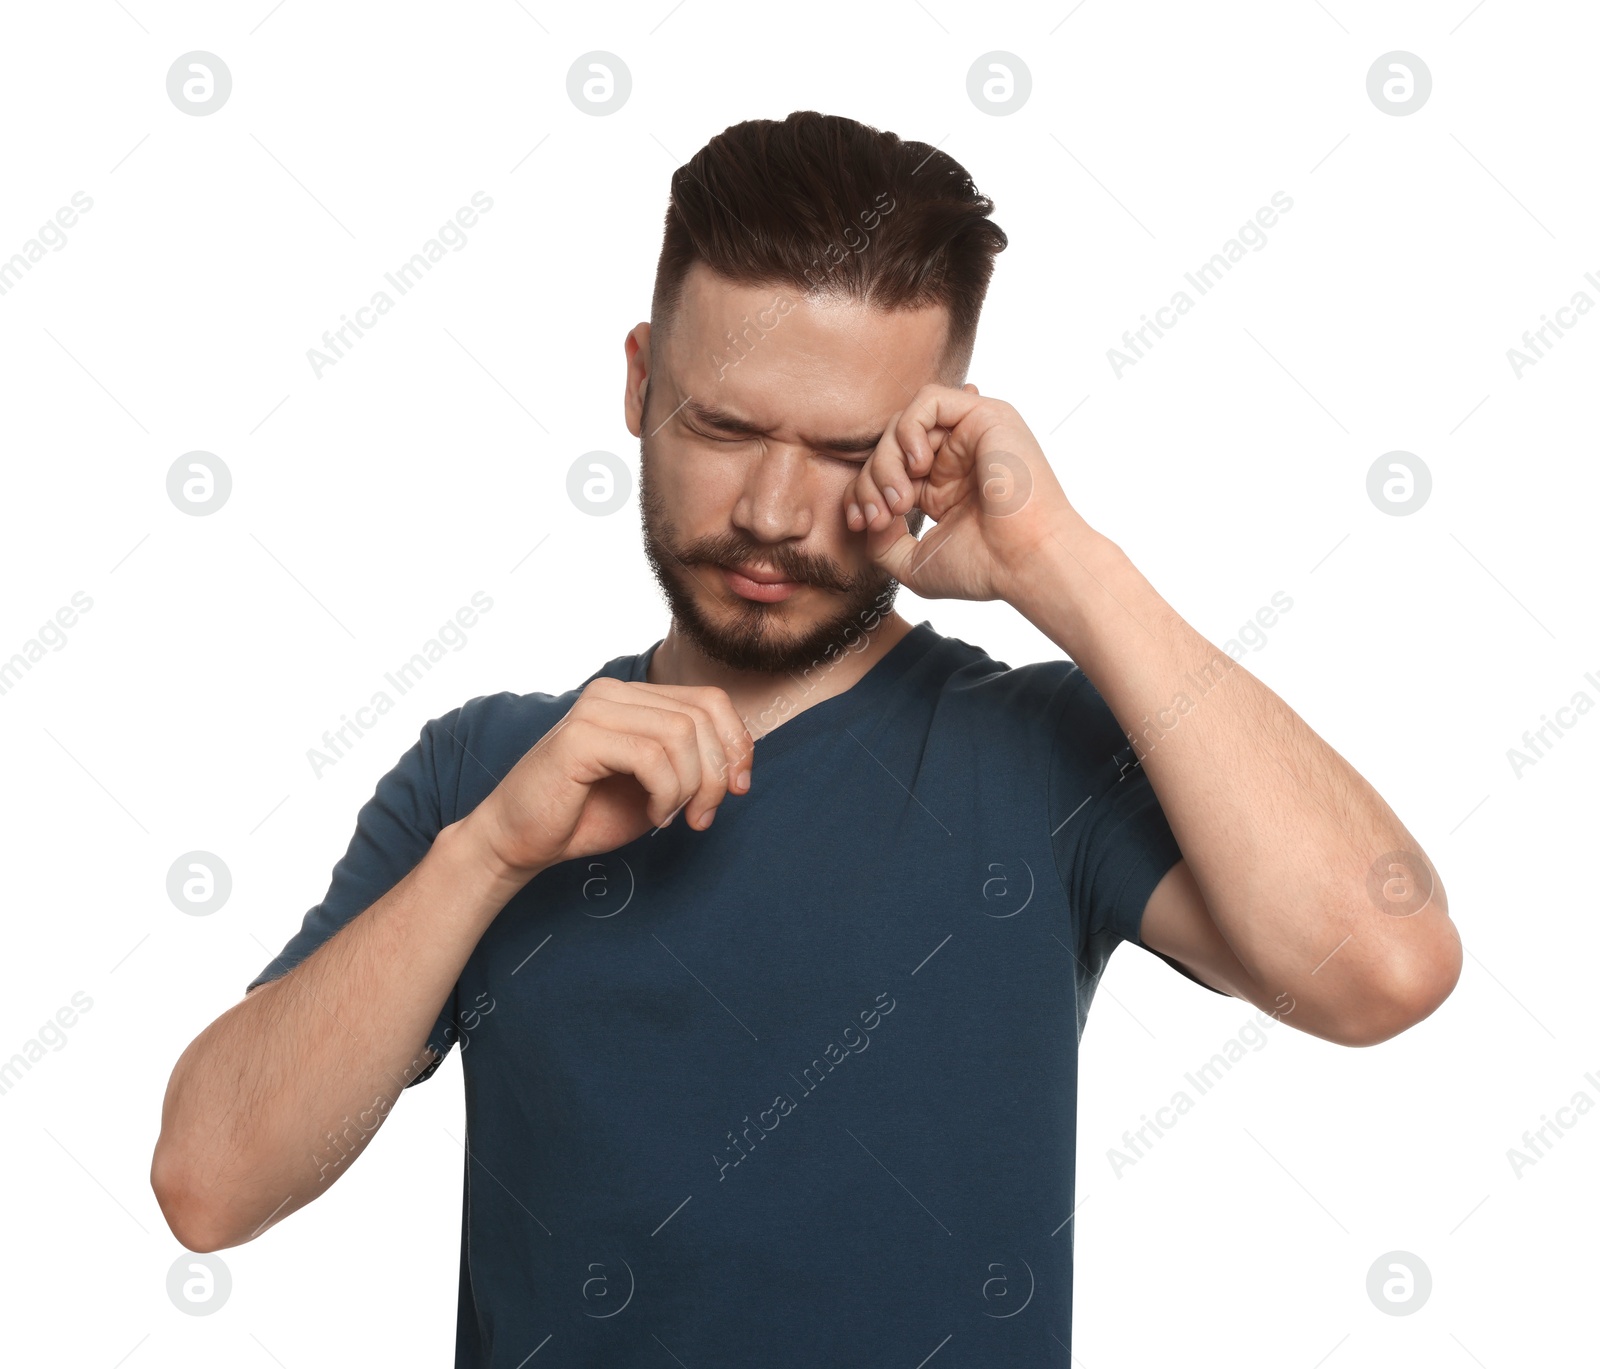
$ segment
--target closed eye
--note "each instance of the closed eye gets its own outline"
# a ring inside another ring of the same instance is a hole
[[[752,441],[753,437],[746,435],[719,435],[703,432],[698,429],[685,425],[692,434],[705,440],[726,444],[732,444]]]
[[[817,450],[816,454],[826,459],[853,467],[859,467],[864,465],[875,448],[875,443],[873,447],[857,449]],[[698,428],[685,424],[686,429],[692,434],[705,440],[723,445],[734,445],[757,440],[754,435],[719,435],[702,431]],[[841,455],[841,451],[858,450],[859,456]]]

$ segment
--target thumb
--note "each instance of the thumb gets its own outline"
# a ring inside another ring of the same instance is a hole
[[[903,583],[907,580],[911,573],[914,559],[920,544],[918,539],[910,533],[905,514],[899,514],[883,530],[868,530],[868,551],[875,565]]]

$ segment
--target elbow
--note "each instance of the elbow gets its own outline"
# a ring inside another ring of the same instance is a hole
[[[190,1167],[175,1155],[172,1145],[163,1138],[157,1145],[153,1156],[150,1177],[151,1188],[169,1229],[184,1249],[194,1253],[209,1253],[240,1243],[226,1232],[197,1189]]]
[[[1339,1044],[1355,1047],[1378,1045],[1430,1017],[1452,993],[1459,980],[1463,962],[1463,948],[1453,925],[1446,921],[1443,934],[1425,952],[1421,951],[1391,965],[1380,988],[1376,988],[1360,1013],[1345,1021],[1332,1038]]]

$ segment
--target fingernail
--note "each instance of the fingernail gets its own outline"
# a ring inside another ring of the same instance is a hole
[[[748,769],[740,772],[738,779],[741,790],[746,791],[750,788],[751,780],[751,773]]]
[[[866,506],[866,518],[869,523],[877,516],[878,510],[876,505],[869,502]]]
[[[860,508],[856,503],[852,502],[848,507],[847,516],[848,520],[852,522],[860,516]]]
[[[892,487],[888,487],[884,492],[887,503],[891,509],[898,503],[900,497],[898,491]]]

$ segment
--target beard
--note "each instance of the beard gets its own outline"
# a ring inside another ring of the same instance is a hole
[[[649,482],[650,460],[641,437],[639,495],[645,555],[677,627],[704,656],[734,670],[774,674],[795,674],[833,657],[864,633],[876,629],[893,605],[900,583],[887,572],[871,568],[852,578],[831,561],[807,556],[786,545],[754,543],[738,531],[684,541],[666,514],[661,497]],[[765,603],[734,595],[726,608],[724,595],[733,595],[718,567],[732,567],[751,562],[771,564],[780,574],[833,596],[836,605],[823,619],[811,624],[791,625],[799,592],[784,601]],[[914,535],[926,515],[914,509],[907,522]]]

